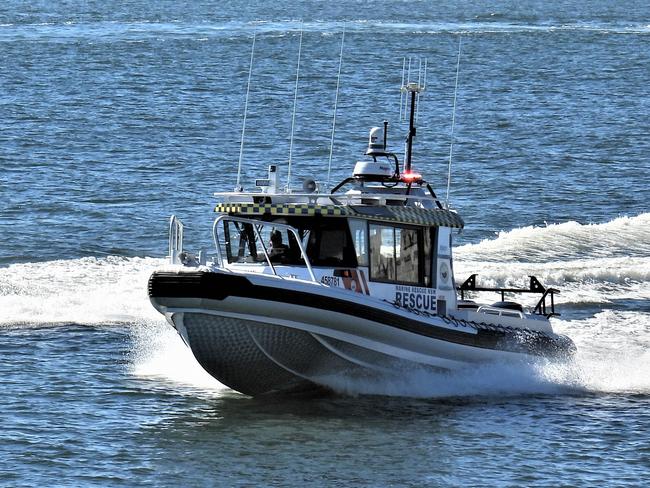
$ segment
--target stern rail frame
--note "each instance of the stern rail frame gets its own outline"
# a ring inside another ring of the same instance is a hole
[[[489,291],[501,293],[501,301],[505,301],[505,293],[530,293],[543,294],[531,313],[548,317],[561,315],[555,311],[554,295],[560,293],[559,289],[551,288],[545,288],[535,276],[529,276],[530,280],[528,289],[516,288],[497,288],[481,287],[477,286],[477,274],[472,274],[463,284],[457,287],[461,295],[461,300],[465,300],[465,291]],[[550,306],[548,306],[546,300],[550,296]]]

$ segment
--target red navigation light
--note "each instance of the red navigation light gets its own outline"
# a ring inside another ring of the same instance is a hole
[[[419,182],[422,180],[422,176],[418,173],[410,171],[406,172],[401,174],[401,180],[406,183],[410,183]]]

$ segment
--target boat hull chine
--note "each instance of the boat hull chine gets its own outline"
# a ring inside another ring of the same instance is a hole
[[[306,379],[284,368],[271,358],[255,339],[254,331],[260,326],[254,322],[240,319],[201,313],[182,313],[171,317],[177,329],[183,330],[185,338],[198,362],[208,373],[227,386],[243,393],[251,395],[257,395],[274,392],[308,390],[316,385]],[[287,338],[279,337],[275,340],[286,342]],[[290,341],[297,343],[299,338],[293,337]]]
[[[171,316],[171,321],[187,342],[200,365],[211,375],[227,386],[246,394],[253,395],[293,392],[302,392],[327,389],[332,380],[343,378],[358,380],[375,380],[380,377],[394,376],[395,372],[408,367],[407,363],[378,352],[372,351],[347,343],[301,330],[261,321],[220,315],[215,313],[179,312]]]

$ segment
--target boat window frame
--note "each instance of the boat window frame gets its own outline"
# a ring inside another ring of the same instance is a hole
[[[437,288],[437,273],[438,245],[438,236],[439,234],[437,226],[430,226],[425,228],[425,232],[428,232],[429,236],[429,245],[430,243],[429,252],[429,270],[430,274],[429,279],[429,284],[425,287]],[[426,259],[426,253],[425,256]]]
[[[348,218],[347,222],[350,234],[351,242],[354,249],[357,261],[357,267],[370,267],[370,258],[369,251],[370,247],[369,240],[369,227],[367,219],[355,218]],[[363,234],[363,242],[358,249],[356,241],[356,232],[360,230]],[[363,257],[363,260],[359,259]]]
[[[409,286],[415,286],[425,288],[435,288],[434,258],[436,254],[434,244],[437,238],[434,227],[409,224],[372,220],[367,220],[367,229],[368,263],[369,281],[377,283],[391,284]],[[373,268],[372,261],[373,247],[371,243],[370,225],[393,229],[393,263],[395,267],[395,279],[376,278],[373,274]],[[396,246],[396,242],[395,238],[396,234],[395,229],[416,230],[418,250],[417,254],[418,264],[418,282],[410,281],[397,280],[397,263],[395,255]],[[425,233],[429,233],[429,258],[427,263],[425,249]],[[430,269],[429,283],[426,283],[426,266]]]
[[[223,224],[224,238],[223,243],[226,253],[226,262],[229,264],[242,263],[238,260],[244,256],[238,256],[243,251],[248,250],[249,254],[254,260],[245,264],[260,264],[264,262],[264,257],[260,257],[258,251],[259,251],[257,243],[258,239],[254,224],[247,222],[223,219]],[[236,230],[239,234],[237,238],[238,257],[237,255],[236,259],[233,253],[231,229],[230,222],[234,225]],[[245,239],[241,238],[245,235]],[[239,228],[240,223],[242,228]]]
[[[290,225],[256,219],[252,219],[241,217],[235,215],[221,214],[215,220],[212,227],[213,242],[217,253],[217,257],[220,267],[237,263],[229,263],[224,260],[224,256],[220,245],[229,246],[227,242],[221,239],[219,233],[220,223],[224,224],[223,228],[226,229],[228,222],[238,222],[244,224],[250,224],[256,240],[262,243],[261,249],[264,255],[265,260],[273,275],[278,276],[276,268],[263,244],[263,239],[260,232],[260,228],[268,226],[284,229],[294,235],[294,242],[298,245],[301,255],[312,282],[319,283],[314,274],[313,269],[308,257],[305,249],[300,240],[299,231]],[[245,263],[249,265],[254,263]]]

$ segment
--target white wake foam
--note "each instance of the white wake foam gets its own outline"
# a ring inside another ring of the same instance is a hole
[[[86,258],[11,265],[0,270],[0,326],[24,324],[33,326],[62,323],[72,323],[88,325],[116,324],[160,320],[160,316],[150,304],[147,294],[147,281],[152,271],[161,264],[162,260],[150,258],[134,258],[108,257],[104,258]]]
[[[581,224],[572,221],[559,224],[551,224],[544,227],[524,227],[498,233],[496,239],[487,239],[475,244],[470,244],[458,247],[454,252],[459,259],[468,261],[543,262],[592,258],[629,257],[650,257],[650,212],[632,217],[621,217],[606,223],[596,224]]]
[[[587,319],[567,322],[556,328],[574,338],[578,351],[573,360],[565,362],[542,360],[524,363],[494,363],[469,366],[461,370],[447,373],[435,373],[418,370],[403,373],[398,379],[367,380],[336,377],[327,379],[329,386],[342,393],[356,395],[362,394],[434,398],[465,396],[514,396],[536,394],[578,394],[591,393],[650,394],[650,313],[622,312],[607,310]]]
[[[226,388],[204,371],[176,332],[152,306],[147,296],[147,281],[153,271],[165,266],[163,259],[145,258],[108,257],[104,258],[87,258],[11,265],[0,270],[0,327],[26,327],[55,326],[59,324],[104,325],[123,325],[128,328],[133,344],[129,355],[130,370],[135,376],[159,380],[181,387],[212,393]]]
[[[160,323],[141,325],[131,329],[133,344],[130,356],[131,368],[131,373],[136,376],[158,380],[182,387],[183,390],[187,388],[212,394],[221,392],[228,389],[207,373],[199,364],[194,357],[191,351],[172,327],[164,321]]]
[[[650,393],[650,312],[605,310],[585,319],[566,321],[558,321],[554,326],[559,332],[570,335],[579,350],[572,367],[572,371],[586,390],[597,392],[615,392]]]
[[[650,212],[633,217],[621,217],[606,223],[581,225],[575,222],[549,225],[545,227],[526,227],[499,233],[495,239],[458,247],[455,252],[455,278],[459,285],[471,274],[478,273],[479,285],[489,287],[528,287],[528,276],[534,275],[546,286],[558,288],[562,291],[557,298],[558,304],[577,303],[607,304],[617,300],[650,300]],[[521,300],[528,306],[535,297],[520,296]]]
[[[558,288],[561,292],[556,298],[556,304],[577,304],[581,303],[606,304],[618,300],[650,300],[650,257],[614,258],[586,259],[541,263],[520,263],[468,261],[457,261],[455,267],[455,275],[458,285],[473,273],[477,273],[479,286],[490,287],[511,287],[528,288],[528,276],[536,276],[544,286]],[[528,306],[539,299],[539,295],[518,295],[517,300]],[[482,299],[490,299],[490,293],[482,294]],[[497,298],[497,294],[492,294],[493,301]]]
[[[325,379],[327,385],[339,393],[350,395],[375,395],[417,398],[436,398],[486,396],[514,396],[530,394],[557,394],[576,391],[576,384],[569,385],[548,377],[542,365],[527,363],[507,364],[489,363],[487,364],[473,365],[458,371],[437,373],[416,369],[404,372],[398,377],[368,379],[337,377],[329,377]]]

